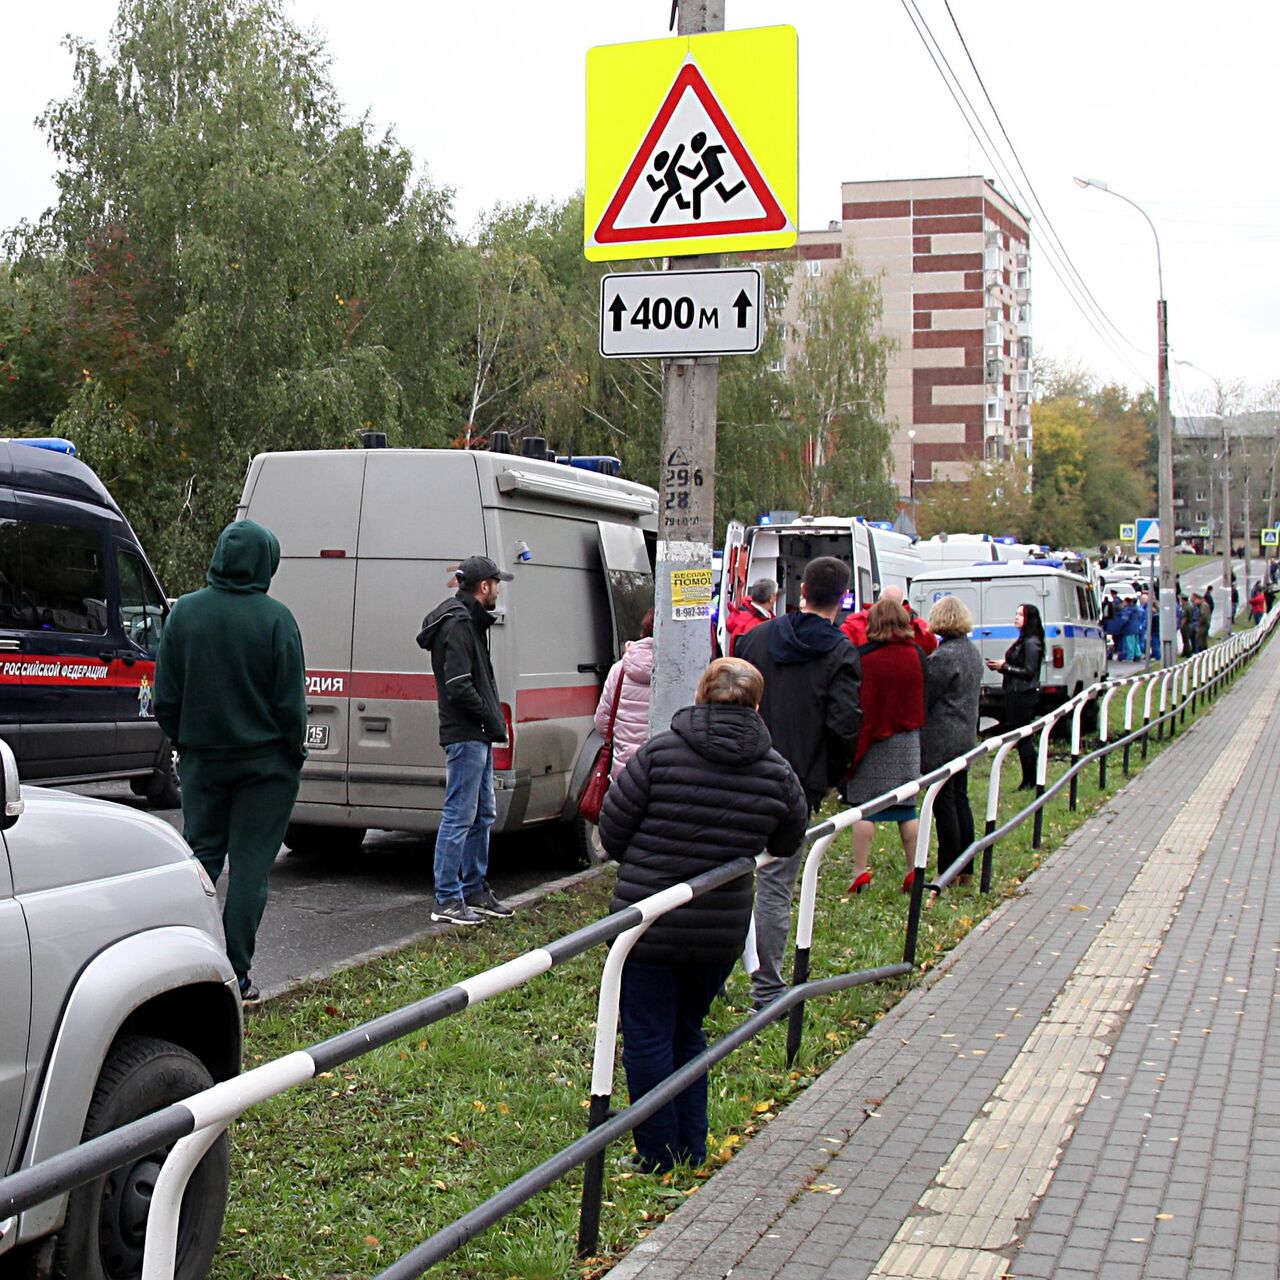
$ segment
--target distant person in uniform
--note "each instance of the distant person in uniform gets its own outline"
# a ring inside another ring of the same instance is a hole
[[[307,727],[305,662],[298,626],[287,607],[266,594],[280,559],[279,543],[269,529],[244,519],[228,525],[220,536],[206,575],[208,587],[178,599],[164,626],[157,663],[154,697],[155,718],[179,753],[184,837],[214,882],[229,861],[229,885],[223,916],[227,952],[246,1004],[259,998],[251,977],[256,935],[268,898],[270,870],[280,849],[298,791]]]
[[[493,771],[493,745],[505,743],[507,735],[489,652],[488,632],[493,623],[501,582],[514,579],[487,556],[479,555],[466,558],[453,574],[459,590],[427,615],[416,641],[420,647],[430,652],[438,697],[440,741],[446,756],[445,800],[436,837],[434,861],[435,901],[430,920],[462,926],[479,926],[485,917],[506,918],[515,913],[494,895],[487,882],[490,832],[496,817]]]

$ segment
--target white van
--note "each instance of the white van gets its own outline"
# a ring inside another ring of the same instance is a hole
[[[935,570],[918,575],[913,582],[910,597],[914,608],[925,618],[936,601],[951,594],[963,600],[974,619],[973,639],[985,659],[1001,659],[1018,634],[1012,620],[1019,604],[1035,604],[1040,611],[1046,634],[1045,662],[1041,674],[1041,711],[1051,709],[1082,689],[1102,679],[1106,670],[1106,650],[1096,595],[1088,579],[1045,561],[1007,564],[981,564],[962,569]],[[1000,673],[984,669],[981,703],[984,714],[999,715],[1002,704]]]
[[[997,562],[1001,560],[995,539],[990,534],[939,534],[926,539],[918,539],[913,546],[927,571],[953,565],[966,567],[978,562]]]
[[[238,511],[275,532],[283,555],[271,592],[292,610],[300,626],[308,669],[308,758],[286,843],[295,848],[356,849],[367,828],[430,832],[437,829],[444,798],[445,758],[439,743],[435,684],[429,657],[415,643],[424,615],[456,590],[449,571],[469,554],[485,554],[516,577],[503,585],[489,642],[510,745],[495,750],[496,832],[574,819],[576,800],[594,749],[592,720],[604,676],[653,603],[652,554],[658,495],[646,486],[550,460],[507,453],[376,448],[262,454],[251,462]]]
[[[799,609],[803,570],[810,560],[830,555],[851,564],[851,588],[842,606],[850,612],[872,603],[884,586],[898,585],[905,594],[923,565],[908,536],[894,532],[889,524],[871,523],[860,517],[803,516],[787,524],[760,524],[747,526],[731,521],[726,532],[721,599],[717,621],[717,637],[721,652],[727,651],[725,624],[730,606],[744,601],[749,584],[765,576],[779,582],[778,613]]]

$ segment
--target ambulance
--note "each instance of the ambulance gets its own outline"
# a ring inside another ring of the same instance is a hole
[[[926,620],[933,605],[947,595],[961,598],[974,619],[972,638],[984,659],[1001,659],[1018,634],[1012,620],[1019,605],[1032,603],[1039,609],[1046,634],[1044,663],[1040,675],[1040,712],[1048,711],[1086,687],[1104,679],[1106,671],[1106,647],[1097,596],[1088,577],[1068,571],[1058,562],[1045,559],[1006,564],[985,561],[924,572],[914,579],[910,595],[912,605]],[[980,700],[983,715],[1000,715],[1003,705],[1001,674],[984,668]]]
[[[658,497],[654,490],[616,476],[616,459],[557,460],[539,440],[523,440],[521,454],[511,453],[503,433],[495,433],[496,450],[476,451],[374,447],[261,454],[250,464],[237,514],[271,528],[281,543],[281,561],[271,589],[299,622],[307,665],[308,755],[286,844],[298,851],[355,852],[369,828],[429,833],[438,827],[444,796],[446,759],[438,740],[437,694],[429,656],[415,642],[425,614],[456,590],[450,571],[471,554],[486,554],[515,579],[503,583],[489,643],[509,742],[494,753],[498,833],[564,822],[564,836],[581,853],[588,833],[576,816],[576,801],[598,742],[592,723],[603,679],[652,606]]]
[[[908,536],[894,532],[888,523],[867,521],[861,517],[806,516],[784,523],[728,524],[723,552],[723,573],[717,621],[717,639],[721,652],[727,652],[726,620],[731,607],[745,600],[750,584],[766,576],[779,583],[778,613],[800,608],[800,589],[805,566],[814,558],[831,555],[850,564],[852,585],[841,606],[848,613],[872,604],[884,586],[898,585],[906,596],[913,578],[925,567]]]

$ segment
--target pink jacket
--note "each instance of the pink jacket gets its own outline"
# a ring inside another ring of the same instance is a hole
[[[594,718],[595,727],[604,736],[607,732],[610,713],[619,678],[623,681],[614,733],[614,753],[610,779],[616,780],[632,755],[649,737],[650,685],[654,660],[653,637],[633,642],[626,650],[621,660],[613,665],[606,679]]]

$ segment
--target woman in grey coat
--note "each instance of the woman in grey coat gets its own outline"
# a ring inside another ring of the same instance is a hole
[[[938,647],[926,660],[926,719],[922,737],[922,767],[926,773],[971,749],[976,742],[983,663],[977,648],[968,638],[973,626],[970,612],[958,597],[946,596],[935,603],[928,618],[930,630],[941,640]],[[933,814],[937,833],[939,875],[946,871],[974,838],[975,830],[967,789],[967,769],[943,784],[935,799]],[[958,877],[961,882],[967,881],[971,873],[967,872]]]

